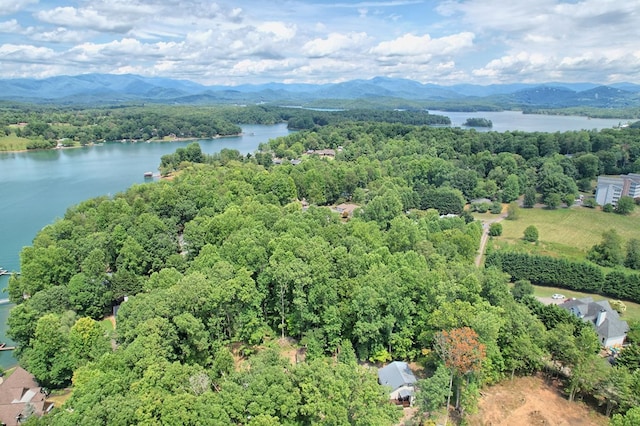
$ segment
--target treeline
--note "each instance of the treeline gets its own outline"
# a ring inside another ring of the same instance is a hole
[[[637,129],[604,130],[600,132],[531,133],[517,132],[476,132],[457,129],[396,124],[343,123],[272,140],[260,148],[266,155],[260,154],[260,163],[269,168],[272,153],[279,158],[299,158],[308,150],[318,149],[323,146],[335,149],[345,147],[336,157],[345,160],[355,160],[359,157],[368,157],[367,161],[389,162],[391,175],[399,178],[417,194],[421,194],[425,188],[445,187],[460,191],[467,201],[477,198],[486,198],[503,202],[512,202],[520,195],[532,192],[531,203],[541,202],[551,208],[558,208],[563,204],[572,206],[579,190],[592,192],[594,179],[601,174],[614,174],[640,171],[640,134]],[[420,200],[414,199],[407,207],[417,207]]]
[[[288,121],[290,128],[305,129],[347,121],[359,121],[363,120],[412,124],[451,124],[447,117],[432,115],[425,111],[363,110],[335,111],[312,111],[295,108],[286,108],[267,106],[233,107],[148,106],[118,107],[82,110],[58,108],[0,108],[0,127],[5,135],[14,134],[18,137],[29,139],[28,149],[55,147],[59,141],[64,145],[85,144],[104,141],[163,139],[167,137],[184,138],[209,138],[239,134],[242,130],[237,124],[272,124]]]
[[[407,124],[412,125],[450,125],[451,121],[448,117],[439,115],[429,114],[428,111],[420,110],[410,110],[406,111],[390,110],[351,109],[338,111],[300,110],[290,112],[291,116],[286,119],[288,123],[288,128],[298,130],[311,129],[317,126],[324,126],[330,124],[336,124],[340,122],[355,121],[382,122]]]
[[[87,110],[48,110],[42,111],[0,110],[0,126],[4,127],[6,133],[12,132],[18,137],[55,145],[57,140],[68,145],[79,144],[83,145],[92,142],[105,141],[161,139],[170,136],[180,138],[209,138],[228,135],[238,134],[242,131],[238,126],[228,121],[218,108],[162,107],[144,107],[110,108]]]
[[[528,280],[535,284],[546,286],[552,286],[590,293],[598,294],[640,303],[640,274],[627,272],[622,270],[615,270],[605,273],[602,268],[589,262],[583,262],[526,253],[521,253],[504,250],[488,253],[485,265],[497,267],[510,275],[513,280]]]

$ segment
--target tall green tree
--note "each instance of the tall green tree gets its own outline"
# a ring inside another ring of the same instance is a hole
[[[633,238],[628,240],[626,248],[626,255],[624,265],[629,268],[637,270],[640,270],[640,239]]]
[[[612,228],[604,232],[602,242],[593,246],[587,253],[587,258],[592,261],[602,266],[611,267],[622,264],[624,260],[624,252],[622,246],[622,239],[615,229]]]

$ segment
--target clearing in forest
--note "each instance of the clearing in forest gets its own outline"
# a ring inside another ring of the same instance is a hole
[[[497,385],[484,388],[477,413],[468,417],[468,424],[472,426],[552,425],[561,426],[603,426],[608,425],[608,418],[596,412],[582,402],[570,402],[560,393],[558,384],[545,381],[543,377],[535,376],[533,377],[517,377],[513,380],[506,380]]]

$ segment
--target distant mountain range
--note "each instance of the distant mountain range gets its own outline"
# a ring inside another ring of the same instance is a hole
[[[35,103],[66,104],[103,104],[148,102],[174,104],[251,103],[274,103],[282,105],[304,105],[329,100],[338,101],[357,100],[379,102],[384,99],[406,100],[414,103],[440,105],[469,103],[480,105],[492,105],[507,108],[556,108],[585,106],[599,108],[617,108],[640,107],[640,84],[622,83],[606,86],[589,83],[510,84],[485,86],[466,84],[447,86],[420,83],[412,80],[378,77],[368,80],[356,80],[333,84],[288,84],[274,83],[255,85],[225,86],[205,86],[189,81],[164,78],[151,78],[133,75],[86,74],[74,76],[61,76],[44,79],[0,79],[0,100]]]

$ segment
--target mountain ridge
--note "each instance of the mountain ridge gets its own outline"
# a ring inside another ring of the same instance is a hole
[[[21,78],[17,79],[0,79],[0,100],[39,103],[103,103],[124,102],[193,103],[226,103],[281,102],[306,103],[324,99],[343,100],[392,98],[423,102],[429,101],[454,102],[469,100],[481,100],[514,107],[557,108],[583,106],[607,108],[640,107],[640,85],[626,82],[607,85],[586,82],[580,83],[551,82],[536,84],[526,83],[494,84],[490,85],[460,84],[446,86],[398,78],[378,77],[326,84],[299,83],[295,84],[280,83],[250,84],[231,86],[216,85],[208,86],[190,81],[158,77],[148,77],[132,74],[81,74],[73,76],[57,76],[44,79]]]

